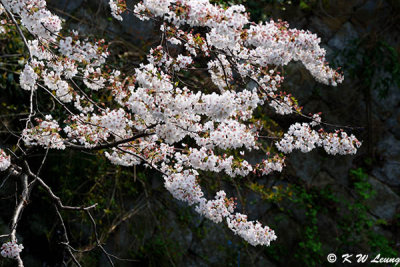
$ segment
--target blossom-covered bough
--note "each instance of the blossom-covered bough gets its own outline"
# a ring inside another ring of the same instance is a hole
[[[33,188],[37,184],[44,188],[54,202],[61,221],[60,209],[73,210],[85,210],[94,223],[90,210],[97,205],[76,207],[65,206],[40,176],[40,169],[34,173],[26,160],[32,147],[41,147],[46,151],[53,149],[101,150],[112,164],[127,166],[143,164],[163,174],[165,188],[176,198],[192,206],[200,214],[216,223],[224,222],[235,233],[252,245],[268,245],[277,238],[273,230],[257,221],[250,221],[245,214],[235,212],[236,202],[223,191],[218,191],[213,199],[207,199],[200,185],[204,172],[223,172],[233,178],[253,174],[266,175],[274,171],[280,172],[284,166],[285,155],[296,149],[306,152],[320,146],[329,154],[355,154],[360,144],[356,137],[341,130],[326,132],[320,114],[304,114],[296,99],[282,91],[283,67],[292,61],[300,61],[316,80],[324,84],[335,86],[343,81],[343,76],[336,70],[330,68],[325,61],[325,50],[319,46],[320,38],[307,31],[292,29],[284,21],[271,21],[258,24],[251,22],[243,6],[235,5],[225,8],[211,3],[207,0],[145,0],[129,10],[124,0],[109,0],[112,15],[123,24],[123,15],[133,15],[143,20],[157,20],[160,26],[160,44],[150,50],[146,61],[136,68],[133,76],[125,75],[115,68],[107,65],[108,47],[104,40],[95,41],[82,37],[79,32],[62,30],[62,20],[47,9],[45,0],[1,0],[1,14],[24,41],[27,51],[26,64],[20,75],[20,87],[30,95],[30,112],[15,149],[0,149],[0,170],[22,178],[21,202],[16,208],[10,233],[3,236],[12,239],[3,245],[1,255],[18,259],[20,267],[23,263],[19,254],[23,247],[17,244],[16,235],[17,222]],[[295,114],[307,118],[309,122],[293,123],[284,135],[262,136],[262,124],[255,111],[259,106],[268,107],[280,115]],[[36,94],[42,94],[64,110],[65,118],[55,117],[51,110],[38,112],[38,108],[33,100]],[[252,150],[268,151],[262,161],[251,165],[244,156]],[[74,262],[79,265],[68,242],[68,238],[65,233],[65,245]],[[200,76],[196,83],[186,77],[206,72],[208,77]],[[274,140],[274,147],[265,146],[264,138]],[[100,102],[101,95],[111,96],[112,101]],[[112,256],[106,252],[99,242],[100,247],[112,265]]]

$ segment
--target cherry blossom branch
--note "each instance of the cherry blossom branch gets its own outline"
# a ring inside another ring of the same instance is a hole
[[[359,126],[352,126],[340,125],[329,123],[322,121],[318,123],[325,125],[338,128],[344,128],[354,130],[361,129],[365,129],[365,127]],[[295,114],[297,114],[305,118],[312,120],[312,121],[317,122],[312,116],[308,116],[300,112],[296,112]]]
[[[86,98],[87,99],[100,110],[104,110],[105,109],[101,107],[97,105],[98,104],[94,101],[88,96],[87,95],[75,82],[72,78],[70,80],[73,84]]]
[[[66,142],[67,145],[65,146],[73,149],[90,150],[98,150],[116,147],[119,145],[131,142],[140,138],[150,136],[156,134],[154,133],[140,133],[131,137],[121,140],[110,143],[98,145],[93,147],[86,147],[81,145],[77,145],[69,142]]]
[[[114,257],[105,251],[96,227],[96,222],[90,210],[96,206],[66,206],[39,175],[47,156],[47,152],[36,174],[30,170],[27,159],[31,154],[30,146],[40,146],[49,149],[107,150],[104,155],[114,164],[129,166],[141,163],[163,174],[165,186],[174,197],[196,207],[197,212],[217,223],[224,221],[231,230],[253,245],[269,245],[276,237],[274,231],[254,221],[248,221],[246,215],[233,212],[237,204],[221,190],[212,201],[206,199],[198,181],[199,171],[225,172],[232,177],[245,176],[252,171],[266,175],[273,171],[281,171],[284,165],[283,155],[270,156],[258,164],[252,165],[236,154],[245,155],[245,150],[260,149],[268,152],[265,142],[257,142],[258,138],[267,138],[280,152],[289,153],[295,148],[307,153],[315,147],[322,147],[330,154],[354,154],[361,142],[341,130],[333,133],[317,132],[311,128],[322,123],[318,113],[311,117],[302,114],[296,99],[280,90],[285,73],[276,71],[292,61],[301,61],[317,81],[335,86],[343,80],[342,75],[325,63],[325,52],[316,36],[306,31],[291,29],[286,22],[272,21],[261,24],[252,23],[243,5],[233,5],[227,8],[204,1],[179,0],[161,1],[145,1],[137,4],[132,12],[141,19],[154,19],[162,21],[161,45],[149,53],[147,63],[135,67],[133,76],[122,74],[117,66],[105,65],[109,54],[108,47],[103,40],[91,42],[80,37],[79,33],[61,34],[61,19],[46,9],[46,1],[38,0],[36,7],[28,0],[0,0],[15,14],[21,17],[20,23],[29,31],[33,39],[28,41],[22,36],[31,56],[20,76],[21,88],[30,92],[30,111],[25,128],[16,145],[23,155],[18,158],[11,150],[16,162],[24,163],[24,168],[13,167],[34,180],[24,187],[32,188],[37,182],[46,191],[60,216],[59,210],[84,210],[93,225],[95,241],[112,266]],[[256,114],[256,109],[267,104],[278,114],[296,114],[311,119],[311,123],[294,123],[277,141],[272,131],[266,136],[258,136],[259,119]],[[36,118],[39,125],[27,129],[35,113],[34,96],[38,87],[49,94],[54,107],[42,114],[36,102],[36,109],[45,119]],[[126,10],[126,2],[122,0],[110,0],[111,13],[116,19],[122,20],[121,14]],[[187,77],[187,70],[197,69],[197,63],[208,66],[201,70],[208,74],[208,78],[195,80]],[[0,150],[0,170],[10,167],[10,157]],[[62,116],[53,118],[51,113],[56,105],[61,107]],[[73,79],[80,79],[93,94],[81,89]],[[66,118],[64,131],[68,138],[64,138],[59,124],[62,117]],[[69,245],[68,236],[64,236],[64,244],[72,255],[75,250]],[[208,82],[212,83],[211,88],[219,87],[220,92],[209,93]],[[181,47],[171,54],[169,43]],[[181,142],[189,138],[194,141],[188,147]],[[21,148],[19,140],[23,140],[28,149]],[[238,195],[241,200],[240,187],[235,183]],[[250,89],[253,80],[257,89]],[[18,32],[23,33],[14,19]],[[221,150],[226,152],[223,156],[217,155]],[[76,110],[69,105],[72,101]]]

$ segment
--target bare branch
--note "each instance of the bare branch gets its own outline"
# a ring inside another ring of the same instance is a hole
[[[154,135],[156,133],[140,133],[138,134],[133,136],[129,138],[124,139],[110,143],[98,145],[94,147],[86,147],[81,145],[77,145],[69,142],[67,143],[66,147],[69,147],[73,149],[92,150],[98,150],[116,147],[117,146],[121,144],[127,143],[143,137]]]
[[[0,1],[0,2],[4,8],[6,12],[13,22],[16,27],[18,32],[24,43],[27,49],[29,54],[29,57],[28,62],[32,57],[32,55],[27,41],[25,37],[14,16],[10,11],[5,8],[5,6],[1,0]]]
[[[19,202],[14,211],[14,213],[12,217],[10,238],[12,242],[17,242],[16,233],[17,226],[21,215],[24,208],[28,202],[29,195],[28,182],[28,177],[26,174],[22,174],[21,179],[22,187],[22,191],[21,198]],[[16,258],[18,265],[18,267],[23,267],[24,265],[22,260],[19,254],[18,254]]]
[[[27,162],[25,160],[24,163],[28,173],[28,175],[32,177],[39,182],[42,187],[47,191],[49,195],[56,203],[61,209],[70,210],[89,210],[95,208],[98,204],[96,203],[92,205],[88,206],[70,206],[64,205],[59,197],[53,193],[52,189],[38,176],[31,171]]]
[[[102,251],[106,256],[111,266],[114,266],[114,264],[111,258],[110,259],[110,254],[105,250],[100,241],[98,235],[97,230],[96,223],[94,219],[89,210],[85,210],[85,211],[89,217],[91,221],[93,228],[93,230],[95,237],[97,245]]]
[[[63,219],[57,206],[58,205],[55,205],[55,209],[60,221],[60,223],[63,229],[63,233],[64,241],[66,241],[61,243],[64,244],[66,248],[74,263],[79,267],[81,266],[77,259],[76,258],[71,250],[70,246],[69,245],[69,239],[67,233],[67,232]]]

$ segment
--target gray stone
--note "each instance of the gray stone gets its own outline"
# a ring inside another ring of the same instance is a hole
[[[322,164],[322,160],[316,149],[308,153],[303,153],[299,151],[294,152],[288,156],[288,160],[293,168],[295,172],[296,176],[297,176],[307,183],[310,184],[314,176],[316,176],[321,169]]]
[[[369,177],[368,182],[372,185],[372,189],[376,191],[375,195],[366,201],[367,204],[370,208],[370,212],[374,215],[380,218],[387,220],[391,220],[396,213],[396,209],[400,204],[400,197],[390,189],[390,188],[373,177]]]
[[[374,104],[380,113],[385,112],[393,112],[393,109],[398,108],[400,103],[400,93],[399,89],[395,86],[389,88],[389,94],[387,97],[383,97],[383,98],[379,96],[379,90],[372,90],[372,97]]]
[[[284,85],[285,90],[289,93],[292,93],[299,101],[300,105],[306,105],[313,93],[313,88],[316,83],[310,74],[308,70],[306,70],[303,64],[299,62],[291,62],[286,69],[288,78],[290,75],[290,79],[285,80]]]
[[[396,161],[391,161],[389,162],[385,162],[383,166],[379,168],[380,167],[376,167],[372,172],[372,173],[376,178],[385,183],[392,186],[399,186],[400,184],[400,163]]]
[[[288,210],[295,220],[296,221],[302,223],[302,224],[307,223],[307,218],[306,214],[307,210],[305,207],[298,203],[289,202],[285,205],[285,209]]]
[[[340,242],[336,239],[339,235],[338,228],[335,221],[330,217],[322,213],[318,213],[317,221],[318,229],[320,229],[319,234],[320,240],[322,244],[323,251],[332,251],[338,246]]]
[[[378,5],[381,5],[383,1],[379,0],[367,0],[364,5],[363,5],[357,9],[354,15],[357,17],[360,17],[360,19],[364,19],[368,17],[372,17],[375,15]]]
[[[273,267],[278,266],[272,262],[262,255],[254,255],[257,256],[256,261],[254,265],[256,267]],[[245,266],[244,264],[243,266]]]
[[[237,249],[238,242],[228,240],[238,240],[233,236],[232,232],[230,236],[226,236],[225,227],[223,224],[215,224],[207,219],[202,227],[203,234],[199,240],[194,240],[190,248],[193,252],[205,261],[208,265],[208,266],[217,264],[223,262],[227,262],[226,250]],[[226,251],[222,251],[216,250],[217,247],[222,246]]]
[[[178,266],[187,267],[205,267],[209,266],[206,261],[205,261],[200,257],[196,255],[188,254],[189,255],[185,255],[185,257],[182,261]]]
[[[390,14],[390,11],[386,2],[382,0],[367,0],[363,5],[356,9],[353,16],[353,20],[358,21],[357,25],[361,25],[360,29],[364,28],[366,32],[376,29],[379,24],[377,21],[380,17],[384,17]]]
[[[252,215],[257,218],[260,215],[264,214],[268,211],[267,210],[271,208],[272,204],[262,200],[259,195],[259,194],[252,192],[250,192],[246,197],[246,212],[248,215]]]
[[[323,168],[331,177],[335,177],[334,179],[338,182],[343,185],[348,185],[348,175],[350,168],[351,170],[352,163],[354,159],[354,156],[348,155],[338,155],[334,156],[327,156],[326,160],[324,161]]]
[[[328,185],[335,184],[335,179],[326,172],[324,171],[322,171],[318,173],[318,175],[313,178],[312,182],[312,186],[313,186],[319,189],[323,189],[324,188]]]
[[[343,50],[347,45],[349,42],[357,38],[358,38],[358,33],[350,22],[345,22],[347,23],[344,23],[340,30],[329,40],[328,45],[334,48],[339,50]]]
[[[309,27],[309,30],[316,33],[324,40],[331,38],[334,32],[334,29],[333,29],[326,24],[321,18],[317,17],[312,17],[311,19],[311,23]]]
[[[124,19],[123,23],[120,23],[123,30],[128,36],[130,40],[135,45],[139,45],[139,46],[143,45],[142,42],[145,42],[151,40],[155,40],[159,38],[155,34],[155,26],[153,21],[142,21],[136,17],[131,15],[127,15],[123,14],[123,19]]]
[[[376,148],[376,152],[383,161],[383,163],[381,166],[377,166],[373,169],[372,174],[381,181],[390,185],[396,186],[400,185],[400,140],[396,139],[392,134],[389,133],[382,137],[382,141],[379,142]]]
[[[385,123],[385,126],[386,124],[388,130],[394,135],[396,139],[400,139],[400,109],[396,108],[398,109],[394,109],[392,114],[391,115],[387,120]]]
[[[53,9],[54,7],[66,12],[70,13],[74,11],[82,5],[83,0],[52,0],[48,3]]]
[[[177,223],[178,220],[176,215],[171,211],[167,211],[167,219],[165,220],[166,224],[167,231],[169,235],[169,239],[170,238],[176,241],[179,245],[181,251],[184,251],[189,248],[193,238],[193,235],[189,228]]]
[[[158,175],[152,175],[149,180],[151,181],[151,188],[154,189],[162,189],[164,187],[163,178]]]

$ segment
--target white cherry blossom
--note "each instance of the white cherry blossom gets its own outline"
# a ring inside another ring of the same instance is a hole
[[[11,157],[5,153],[6,152],[2,149],[0,149],[0,171],[4,171],[8,169],[9,168],[11,164],[10,159]]]

